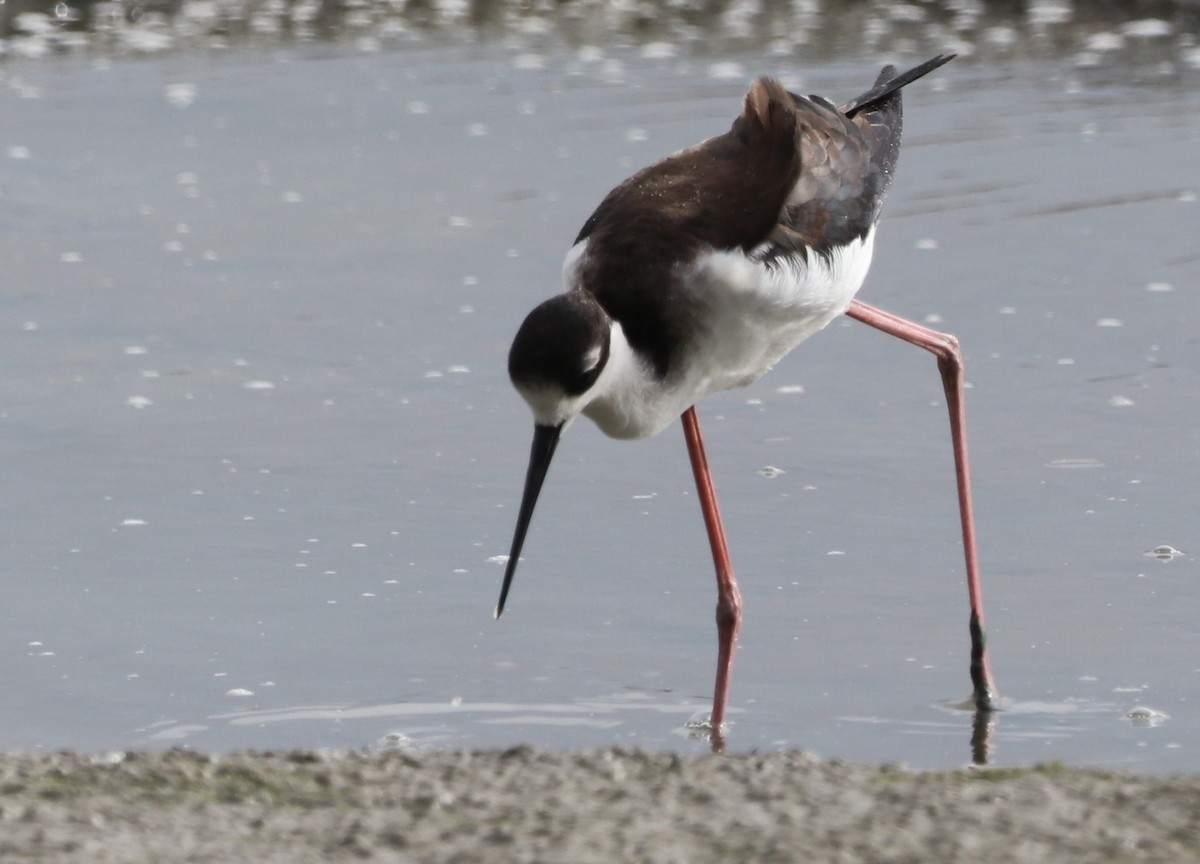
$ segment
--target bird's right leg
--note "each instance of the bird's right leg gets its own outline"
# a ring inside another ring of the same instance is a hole
[[[682,414],[682,421],[691,464],[715,566],[718,594],[716,617],[718,633],[718,661],[710,725],[710,740],[715,753],[724,750],[724,724],[733,660],[742,617],[742,601],[732,567],[716,496],[709,469],[696,411],[693,405]]]

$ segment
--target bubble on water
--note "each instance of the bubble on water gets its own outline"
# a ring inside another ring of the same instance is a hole
[[[757,474],[770,480],[787,472],[783,469],[774,466],[768,465],[760,468],[756,471]]]
[[[645,141],[649,138],[648,133],[644,128],[634,127],[627,130],[624,137],[627,142],[634,143]]]
[[[1130,407],[1136,404],[1133,400],[1128,397],[1121,395],[1117,395],[1110,398],[1109,403],[1110,407]]]
[[[153,400],[147,397],[139,395],[129,396],[125,401],[125,404],[136,409],[143,409],[153,404]]]
[[[1102,318],[1096,321],[1096,327],[1111,328],[1123,327],[1123,320],[1116,318]]]
[[[792,385],[783,385],[776,388],[776,393],[784,395],[796,395],[803,394],[805,391],[803,385],[794,384]]]
[[[244,688],[234,688],[227,690],[225,695],[232,697],[250,697],[254,695],[254,691]]]
[[[21,145],[11,145],[6,148],[5,153],[8,158],[16,160],[26,159],[30,158],[30,151],[28,147]]]
[[[920,250],[934,250],[938,249],[939,245],[938,241],[933,238],[921,238],[916,241],[915,247]]]
[[[266,390],[275,389],[277,385],[273,382],[268,380],[252,380],[244,383],[243,388],[250,390]]]
[[[1187,554],[1182,551],[1170,545],[1163,544],[1155,547],[1143,553],[1148,557],[1152,557],[1162,561],[1169,561]]]
[[[1168,714],[1146,706],[1137,706],[1129,711],[1126,716],[1133,726],[1140,727],[1155,727],[1161,725],[1170,718]]]
[[[690,731],[710,732],[712,730],[711,713],[709,710],[701,710],[692,714],[684,724],[684,728]]]
[[[1145,289],[1147,292],[1156,293],[1166,293],[1174,291],[1174,287],[1171,283],[1163,282],[1151,282],[1146,284]]]

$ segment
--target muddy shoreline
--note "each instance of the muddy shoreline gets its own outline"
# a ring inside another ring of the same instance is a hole
[[[530,861],[893,861],[968,860],[989,862],[1200,861],[1200,780],[1085,770],[1052,765],[1021,769],[918,773],[899,768],[824,761],[803,752],[693,757],[622,749],[550,753],[521,748],[483,752],[423,752],[298,751],[209,755],[188,751],[115,753],[93,756],[68,752],[0,757],[0,855],[6,861],[150,862],[363,860],[419,862]]]

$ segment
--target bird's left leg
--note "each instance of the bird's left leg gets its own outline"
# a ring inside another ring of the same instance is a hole
[[[734,574],[696,412],[694,406],[687,409],[681,416],[691,464],[715,566],[718,592],[716,615],[718,634],[718,662],[710,723],[710,740],[715,753],[724,750],[724,724],[733,659],[742,616],[742,600]]]
[[[950,421],[970,606],[971,661],[970,670],[974,693],[973,697],[976,708],[983,711],[996,710],[998,699],[987,656],[983,612],[970,487],[966,437],[966,423],[963,393],[963,361],[958,341],[954,336],[939,332],[853,299],[846,312],[848,316],[931,352],[936,356],[947,400]]]

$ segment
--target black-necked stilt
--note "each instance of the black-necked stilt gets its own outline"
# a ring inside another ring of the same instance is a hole
[[[563,429],[582,412],[611,437],[629,439],[656,435],[680,414],[716,569],[719,655],[710,727],[715,748],[721,745],[731,669],[742,609],[694,406],[706,394],[751,383],[805,339],[842,313],[935,353],[948,400],[970,601],[971,671],[974,704],[983,711],[995,708],[995,692],[986,656],[966,453],[961,356],[956,339],[854,300],[871,264],[875,225],[894,170],[901,139],[901,88],[952,59],[943,54],[901,74],[886,66],[870,91],[838,107],[824,98],[795,96],[769,76],[753,81],[731,130],[652,164],[617,186],[584,224],[564,263],[565,292],[537,306],[522,323],[509,354],[509,377],[534,412],[535,432],[522,501],[496,613],[503,610],[539,492]]]

